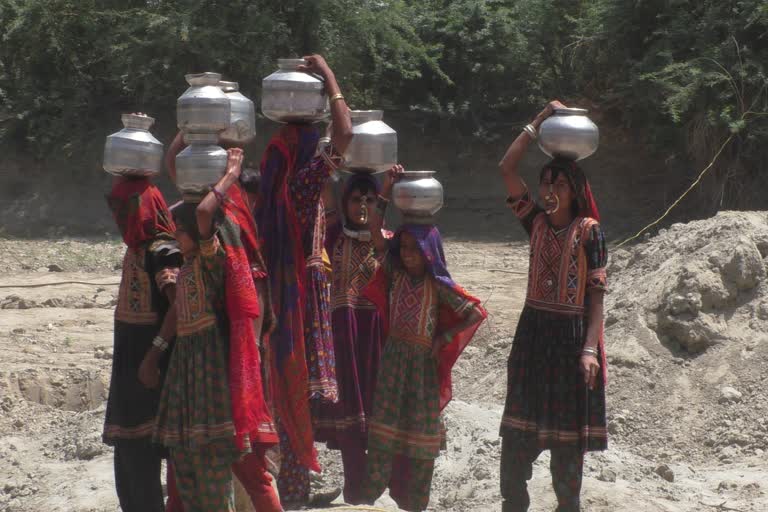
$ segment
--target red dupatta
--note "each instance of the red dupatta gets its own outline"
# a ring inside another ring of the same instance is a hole
[[[225,298],[230,330],[229,382],[233,420],[237,442],[241,448],[248,439],[251,443],[277,444],[278,437],[272,426],[272,419],[264,396],[261,375],[260,356],[257,348],[253,320],[262,313],[251,272],[250,261],[257,257],[259,250],[256,226],[238,185],[233,185],[228,191],[226,200],[221,205],[227,219],[219,231],[226,252],[225,275]],[[235,226],[239,229],[228,229]]]

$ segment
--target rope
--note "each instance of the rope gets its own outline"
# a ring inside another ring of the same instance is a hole
[[[62,281],[60,282],[33,284],[2,285],[0,285],[0,289],[13,288],[34,288],[50,286],[67,285],[73,284],[95,286],[118,286],[121,282],[96,283],[80,281]]]
[[[665,211],[663,215],[631,237],[618,244],[615,248],[619,248],[632,241],[638,238],[651,228],[659,224],[687,195],[690,191],[698,185],[704,176],[713,166],[716,161],[729,143],[731,142],[735,135],[732,133],[725,141],[715,155],[711,161],[702,171],[697,178],[669,208]]]

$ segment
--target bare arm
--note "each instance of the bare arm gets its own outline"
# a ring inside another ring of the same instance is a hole
[[[341,92],[334,73],[323,57],[319,55],[312,55],[304,57],[307,62],[307,66],[300,66],[298,70],[317,74],[323,77],[325,84],[325,91],[330,99],[331,119],[331,141],[334,147],[339,153],[343,154],[346,150],[352,138],[352,125],[348,107],[342,95],[339,99]]]
[[[175,158],[186,146],[183,139],[183,132],[178,132],[171,143],[165,156],[165,162],[168,173],[171,180],[175,185],[176,182],[176,175]]]
[[[500,163],[501,171],[507,190],[509,196],[515,198],[521,197],[526,190],[525,184],[520,177],[518,172],[520,162],[524,156],[532,139],[528,132],[522,131],[509,147],[506,152]],[[543,121],[553,113],[555,108],[561,108],[565,106],[558,101],[552,101],[541,111],[531,123],[536,132]]]
[[[231,186],[238,181],[241,171],[243,156],[243,151],[239,148],[232,148],[227,151],[228,153],[227,169],[224,175],[209,193],[205,196],[196,209],[196,217],[200,236],[202,240],[209,239],[213,234],[213,220],[216,210],[219,208],[221,200]]]
[[[160,359],[166,350],[159,348],[153,344],[147,352],[139,368],[138,377],[141,383],[146,387],[151,389],[159,386],[159,377],[160,375],[158,366]],[[169,301],[169,307],[163,319],[158,335],[161,338],[166,342],[176,335],[177,313],[175,304],[176,292],[176,286],[172,284],[168,284],[163,289],[163,293]]]
[[[585,384],[592,390],[595,385],[597,376],[600,368],[600,364],[595,354],[599,354],[598,346],[604,320],[604,290],[596,288],[588,291],[589,299],[589,305],[587,313],[588,317],[588,328],[585,342],[580,359],[580,367],[585,380]]]
[[[377,200],[377,206],[370,218],[370,230],[373,243],[375,249],[378,254],[383,254],[387,249],[387,241],[382,232],[383,225],[386,208],[390,199],[392,188],[397,181],[401,178],[404,171],[403,166],[398,164],[388,171],[382,187],[380,196]]]

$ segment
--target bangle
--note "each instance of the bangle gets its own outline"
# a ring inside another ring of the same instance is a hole
[[[218,190],[217,186],[212,186],[210,190],[212,192],[219,202],[224,202],[225,198],[225,197],[222,192]]]
[[[597,349],[589,347],[586,347],[582,349],[582,355],[591,355],[597,357],[598,353]]]
[[[342,100],[346,100],[345,99],[343,95],[344,94],[338,93],[330,97],[329,102],[332,103],[336,101]]]
[[[528,134],[531,138],[532,140],[536,140],[538,137],[538,133],[535,127],[531,124],[527,124],[523,129],[524,132]]]
[[[153,339],[152,344],[155,347],[162,351],[163,351],[167,350],[168,346],[169,346],[167,342],[160,336],[158,335]]]
[[[389,199],[380,194],[378,194],[377,199],[385,203],[389,203],[390,201]]]

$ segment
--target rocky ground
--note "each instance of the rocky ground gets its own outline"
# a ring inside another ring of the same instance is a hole
[[[608,391],[610,450],[587,457],[584,487],[585,510],[605,512],[768,511],[768,417],[768,397],[763,384],[768,377],[768,287],[765,258],[768,253],[768,214],[727,212],[711,219],[675,226],[631,248],[613,251],[609,273],[612,290],[607,299],[606,335],[610,367]],[[106,238],[98,240],[21,241],[0,239],[0,458],[0,512],[75,511],[117,511],[109,448],[99,442],[111,360],[112,315],[122,253],[120,242]],[[492,243],[450,239],[445,249],[456,280],[484,300],[491,316],[454,370],[455,399],[447,409],[448,449],[438,460],[430,509],[445,511],[498,511],[499,424],[505,389],[505,365],[525,293],[527,247],[519,242]],[[537,463],[531,486],[534,512],[553,511],[555,503],[550,484],[546,454]],[[338,485],[341,474],[337,456],[323,451],[326,472],[314,479],[317,486]],[[397,510],[386,496],[378,504],[381,508]]]

